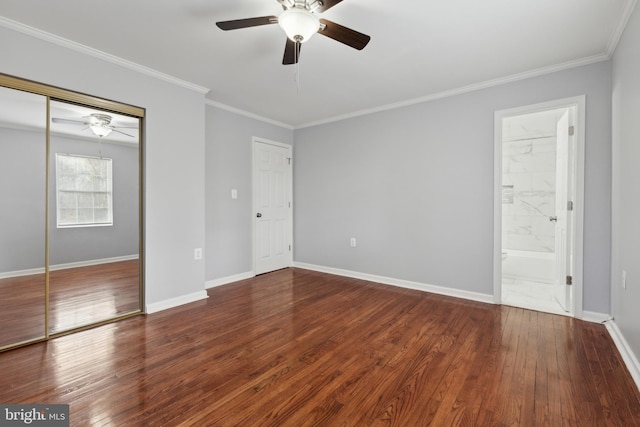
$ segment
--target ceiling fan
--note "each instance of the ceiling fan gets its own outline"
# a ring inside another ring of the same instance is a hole
[[[136,137],[134,136],[119,130],[116,128],[129,129],[137,129],[137,126],[115,126],[111,125],[112,118],[109,114],[93,113],[83,118],[86,120],[77,120],[58,118],[52,118],[52,123],[86,126],[83,130],[90,129],[96,136],[103,137],[107,136],[112,132],[116,132],[131,137]]]
[[[369,36],[325,19],[319,19],[316,14],[324,12],[343,0],[276,0],[282,5],[284,12],[278,16],[268,16],[217,22],[216,26],[225,31],[264,25],[277,24],[285,31],[287,37],[283,59],[283,65],[294,64],[298,63],[301,45],[316,33],[323,35],[356,49],[361,50],[371,41]]]

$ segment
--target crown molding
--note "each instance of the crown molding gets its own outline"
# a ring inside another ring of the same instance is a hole
[[[320,125],[371,114],[405,107],[472,92],[505,84],[540,76],[605,61],[610,59],[609,55],[603,53],[589,57],[537,69],[461,87],[446,91],[407,100],[395,103],[387,104],[377,107],[361,110],[355,112],[329,118],[296,126],[295,129],[300,129]]]
[[[311,122],[295,125],[284,123],[215,101],[209,99],[205,100],[205,104],[267,123],[293,130],[316,126],[376,113],[405,107],[467,93],[556,72],[609,60],[610,61],[638,0],[628,0],[620,20],[612,33],[604,52],[600,54],[567,62],[478,83],[420,97],[331,117]],[[0,16],[0,26],[67,48],[80,52],[161,80],[204,94],[209,93],[209,89],[118,57],[6,18]]]
[[[292,130],[294,129],[294,126],[286,123],[281,122],[262,116],[240,109],[209,99],[205,99],[205,104],[209,106],[218,108],[237,114],[250,118],[274,125],[284,128]]]
[[[4,17],[0,17],[0,26],[68,49],[97,58],[157,79],[197,92],[204,95],[211,90],[209,89],[158,71],[153,69],[101,51],[90,47],[64,38],[21,23]]]
[[[615,28],[603,53],[567,62],[487,81],[421,97],[368,109],[358,111],[321,120],[294,126],[294,129],[301,129],[357,117],[379,112],[386,111],[431,101],[500,85],[543,75],[609,60],[611,59],[636,5],[638,0],[628,0],[620,19]]]
[[[612,33],[608,44],[606,50],[606,54],[610,59],[613,55],[621,37],[624,31],[636,5],[637,0],[629,0],[626,5],[623,13],[617,25]]]

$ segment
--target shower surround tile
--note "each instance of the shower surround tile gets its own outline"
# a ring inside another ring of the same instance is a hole
[[[548,138],[509,142],[503,143],[503,173],[502,180],[504,186],[509,186],[512,197],[508,203],[503,204],[503,249],[512,250],[544,252],[555,252],[555,225],[548,219],[556,214],[555,209],[555,174],[556,158],[555,137]]]

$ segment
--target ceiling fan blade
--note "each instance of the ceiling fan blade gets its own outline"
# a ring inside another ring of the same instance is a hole
[[[85,121],[74,120],[68,119],[56,118],[52,118],[52,122],[54,123],[65,124],[78,125],[82,125],[89,124]]]
[[[341,2],[343,0],[322,0],[322,5],[317,8],[316,11],[322,13]]]
[[[285,48],[283,59],[283,65],[289,65],[298,63],[300,55],[301,43],[295,42],[287,38]]]
[[[133,138],[136,136],[132,135],[131,135],[127,133],[123,132],[113,128],[112,126],[111,130],[114,132],[116,132]]]
[[[243,19],[217,22],[216,21],[216,25],[221,29],[225,31],[264,25],[274,24],[278,22],[278,18],[275,16],[265,16],[261,17]]]
[[[318,30],[318,34],[326,36],[351,47],[356,49],[361,50],[367,45],[370,40],[370,36],[364,34],[324,19],[320,19],[321,24],[325,27]]]

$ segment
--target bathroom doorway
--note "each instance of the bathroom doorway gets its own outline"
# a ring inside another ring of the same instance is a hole
[[[575,316],[577,311],[581,312],[581,250],[577,258],[578,242],[581,249],[581,234],[577,226],[583,220],[578,214],[581,203],[583,149],[581,149],[583,137],[582,127],[583,97],[504,111],[496,113],[496,199],[500,199],[496,206],[497,244],[499,264],[494,268],[496,299],[499,303],[558,314]]]

